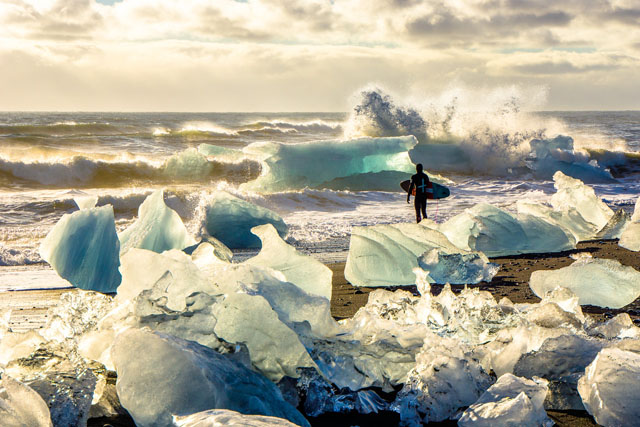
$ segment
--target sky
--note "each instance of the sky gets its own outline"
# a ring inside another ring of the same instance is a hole
[[[355,93],[371,85],[386,89],[402,99],[425,100],[448,91],[479,93],[507,88],[546,95],[534,108],[545,110],[617,110],[640,109],[640,0],[423,0],[29,0],[0,0],[0,110],[100,111],[348,111]]]

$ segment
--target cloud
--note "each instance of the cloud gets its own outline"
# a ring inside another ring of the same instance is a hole
[[[589,76],[616,88],[631,84],[627,76],[638,67],[640,28],[637,24],[639,14],[636,0],[566,0],[562,4],[541,0],[249,0],[242,2],[231,0],[126,0],[107,5],[91,0],[0,0],[0,65],[0,83],[0,108],[132,109],[290,110],[344,110],[346,97],[368,82],[377,82],[401,92],[434,91],[456,80],[474,85],[531,84],[558,87],[569,76]]]

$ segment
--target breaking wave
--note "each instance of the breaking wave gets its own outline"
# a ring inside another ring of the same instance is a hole
[[[160,163],[155,163],[148,160],[122,161],[108,161],[81,156],[48,162],[44,161],[19,161],[0,158],[0,179],[28,187],[63,188],[117,187],[140,184],[153,184],[192,183],[205,184],[221,180],[225,180],[234,183],[246,182],[257,177],[260,172],[260,165],[256,162],[246,159],[236,162],[224,162],[208,158],[192,148],[177,154]]]
[[[409,152],[412,163],[422,163],[429,172],[495,176],[529,176],[539,179],[550,179],[555,171],[560,170],[567,174],[588,182],[604,182],[613,180],[612,173],[640,171],[632,153],[602,149],[593,150],[582,141],[575,142],[568,134],[566,126],[559,120],[522,111],[532,107],[531,100],[541,99],[544,95],[527,93],[515,88],[496,91],[478,96],[485,102],[481,105],[465,91],[454,91],[438,99],[421,101],[420,107],[398,106],[389,95],[378,89],[368,89],[360,92],[359,103],[354,107],[345,127],[346,137],[365,136],[391,136],[414,135],[420,143]]]

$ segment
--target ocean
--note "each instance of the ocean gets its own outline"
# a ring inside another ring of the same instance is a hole
[[[98,195],[98,205],[113,204],[119,231],[135,220],[138,207],[152,190],[164,187],[166,203],[179,213],[190,232],[197,236],[203,225],[203,208],[212,194],[221,190],[278,212],[289,226],[288,243],[327,262],[345,260],[352,226],[414,221],[413,205],[408,205],[398,182],[411,176],[406,160],[423,163],[428,174],[451,189],[451,197],[428,204],[428,217],[439,223],[478,203],[488,203],[513,211],[518,200],[527,199],[545,203],[554,192],[552,173],[560,169],[589,183],[611,208],[631,211],[640,191],[640,112],[523,112],[516,109],[486,112],[457,112],[450,109],[419,111],[376,105],[360,105],[349,113],[90,113],[0,112],[0,267],[40,268],[39,244],[60,217],[77,209],[73,198],[83,195]],[[395,137],[410,134],[416,137],[409,150],[389,154],[382,160],[366,148],[380,137]],[[347,170],[342,157],[358,158],[360,152],[376,166],[367,166],[367,160]],[[215,154],[203,154],[202,147],[215,146]],[[277,160],[264,160],[276,151]],[[252,252],[238,253],[241,260]]]

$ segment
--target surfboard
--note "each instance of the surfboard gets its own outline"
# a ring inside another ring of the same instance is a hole
[[[429,182],[427,189],[427,199],[439,199],[448,197],[450,194],[450,190],[446,187],[436,183]],[[400,185],[405,192],[409,191],[411,180],[401,181]],[[415,196],[416,192],[414,187],[411,195]]]

